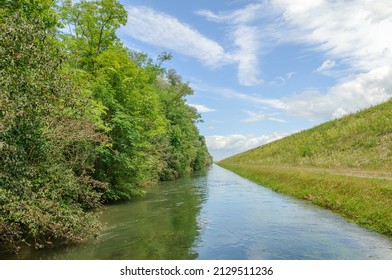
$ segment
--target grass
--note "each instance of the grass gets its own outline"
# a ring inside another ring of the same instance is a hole
[[[325,123],[309,130],[303,131],[274,142],[231,157],[219,162],[219,165],[278,192],[308,200],[317,205],[330,209],[351,221],[380,233],[392,237],[392,100],[385,103],[343,118]]]

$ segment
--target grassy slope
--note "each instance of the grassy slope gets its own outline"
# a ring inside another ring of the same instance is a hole
[[[343,118],[325,123],[321,125],[274,142],[231,157],[219,162],[218,164],[239,174],[280,192],[309,200],[316,204],[333,210],[349,220],[392,237],[392,100],[385,103]]]

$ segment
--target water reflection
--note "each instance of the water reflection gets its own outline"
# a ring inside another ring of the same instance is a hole
[[[164,182],[150,188],[147,196],[130,202],[111,205],[106,208],[101,216],[101,220],[105,226],[105,230],[97,240],[86,244],[55,249],[38,251],[25,248],[16,256],[3,254],[3,258],[10,259],[110,259],[118,260],[123,259],[194,259],[198,257],[198,253],[194,249],[194,245],[197,241],[200,230],[197,217],[200,211],[202,203],[206,200],[207,190],[205,182],[206,172],[200,172],[173,182]]]
[[[100,218],[107,227],[98,239],[87,244],[50,250],[35,251],[26,249],[17,256],[2,256],[2,258],[37,259],[190,259],[392,259],[392,240],[348,222],[328,211],[314,206],[307,202],[281,195],[238,176],[217,166],[213,166],[207,173],[201,173],[186,177],[173,182],[166,182],[152,187],[146,197],[126,203],[108,206]]]
[[[359,259],[392,259],[392,240],[348,222],[327,210],[316,207],[308,202],[292,198],[279,194],[240,177],[215,165],[208,175],[209,197],[200,214],[200,219],[208,221],[206,229],[200,235],[201,243],[198,250],[200,259]]]

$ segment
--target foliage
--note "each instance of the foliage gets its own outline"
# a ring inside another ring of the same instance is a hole
[[[93,189],[106,187],[101,183],[96,181],[88,175],[91,170],[96,145],[104,140],[94,129],[94,125],[87,119],[82,119],[85,108],[75,109],[80,104],[89,103],[79,96],[70,79],[61,68],[62,53],[54,39],[48,31],[46,22],[39,18],[27,19],[23,12],[17,9],[0,22],[0,87],[1,91],[0,110],[0,244],[11,250],[17,251],[20,241],[33,242],[36,247],[52,244],[56,241],[67,242],[82,240],[94,235],[99,227],[97,218],[83,209],[94,208],[100,205],[100,195]],[[85,131],[86,125],[92,128]]]
[[[161,66],[164,61],[171,59],[171,54],[161,53],[156,64],[144,54],[128,50],[122,46],[114,31],[125,23],[126,13],[118,1],[107,0],[103,1],[82,1],[74,5],[68,4],[63,9],[63,22],[71,26],[71,32],[63,36],[66,47],[73,55],[72,66],[86,72],[91,81],[90,88],[96,102],[104,108],[104,112],[101,116],[102,123],[107,129],[106,133],[111,140],[111,146],[101,152],[95,166],[95,179],[109,183],[111,187],[104,195],[107,201],[131,198],[144,193],[143,187],[159,179],[172,179],[195,170],[201,169],[210,162],[210,157],[206,148],[204,138],[200,137],[195,124],[201,117],[185,103],[185,96],[192,93],[188,84],[182,82],[180,77],[172,70],[166,71]]]
[[[48,31],[55,31],[58,26],[58,17],[55,8],[56,0],[2,0],[3,3],[0,4],[0,18],[2,19],[7,18],[9,14],[15,12],[13,11],[18,11],[19,14],[25,18],[40,24],[43,30]]]
[[[165,79],[161,79],[157,82],[160,89],[160,97],[163,105],[166,118],[169,120],[168,127],[168,142],[164,151],[165,163],[165,167],[161,173],[161,179],[165,180],[172,179],[185,174],[193,170],[199,170],[210,163],[211,159],[207,151],[204,138],[199,136],[199,133],[195,124],[200,119],[200,115],[197,113],[196,109],[186,104],[186,96],[193,94],[193,91],[187,83],[183,83],[180,76],[173,70],[169,70],[166,75]]]
[[[74,4],[70,1],[40,0],[17,0],[5,2],[0,11],[0,120],[0,247],[15,252],[25,243],[38,248],[54,246],[59,243],[71,243],[83,241],[97,235],[101,226],[97,218],[96,211],[105,202],[131,198],[145,193],[145,187],[161,179],[173,179],[179,176],[202,168],[212,162],[203,137],[199,135],[196,124],[200,117],[195,110],[186,104],[185,96],[193,92],[174,71],[162,69],[162,63],[171,58],[171,54],[163,53],[156,63],[146,55],[125,49],[116,35],[116,29],[126,23],[127,12],[117,0],[80,1]],[[70,26],[69,32],[64,34],[65,26]]]
[[[149,81],[149,76],[146,70],[138,67],[129,59],[127,50],[116,48],[103,52],[97,59],[95,82],[92,88],[96,99],[105,106],[106,112],[103,118],[104,122],[110,129],[108,135],[111,139],[112,146],[102,153],[97,163],[96,174],[98,179],[109,182],[113,188],[106,194],[107,199],[114,200],[129,198],[142,190],[138,188],[158,179],[159,161],[156,145],[158,141],[165,133],[165,121],[160,106],[158,96]]]
[[[72,5],[72,1],[65,1],[64,5],[61,7],[62,21],[65,27],[67,27],[67,33],[63,33],[63,38],[72,54],[74,60],[78,62],[80,67],[89,71],[93,71],[95,67],[95,63],[100,53],[108,49],[112,46],[120,42],[115,32],[118,28],[126,23],[127,17],[127,13],[123,6],[116,0],[111,0],[89,1],[82,0]]]

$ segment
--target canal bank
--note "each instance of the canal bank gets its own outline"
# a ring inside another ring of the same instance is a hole
[[[23,250],[17,256],[0,256],[4,258],[25,259],[185,259],[325,259],[392,259],[392,240],[383,236],[348,222],[329,211],[313,205],[309,202],[285,196],[252,182],[214,164],[207,172],[198,173],[170,182],[165,182],[152,187],[146,197],[129,202],[108,206],[100,217],[105,226],[103,234],[94,241],[80,245],[39,251],[27,249]]]
[[[223,167],[243,177],[265,186],[277,192],[301,199],[307,200],[316,205],[329,209],[345,218],[347,220],[392,238],[392,180],[384,174],[378,176],[374,173],[355,172],[352,170],[336,170],[279,165],[268,165],[223,161],[218,163]]]

